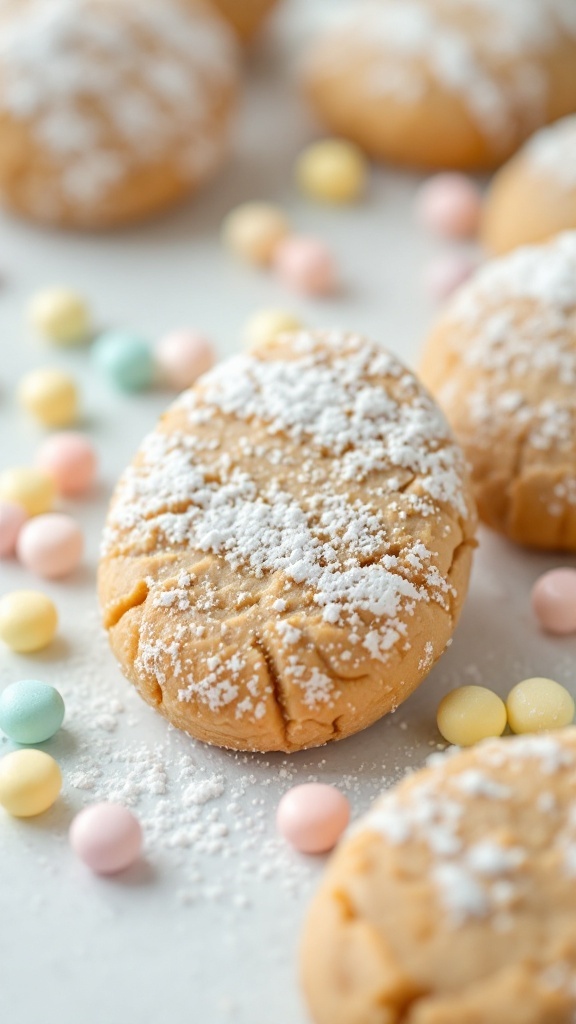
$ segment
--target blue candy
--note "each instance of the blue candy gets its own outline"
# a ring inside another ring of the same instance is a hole
[[[51,685],[34,680],[24,680],[9,685],[0,695],[0,728],[13,741],[23,744],[38,744],[52,737],[60,728],[64,720],[65,708],[63,699],[59,692]]]
[[[99,337],[92,349],[92,359],[97,368],[106,375],[117,388],[126,392],[136,392],[149,388],[153,382],[155,369],[153,355],[150,347],[146,341],[130,331],[108,331]]]

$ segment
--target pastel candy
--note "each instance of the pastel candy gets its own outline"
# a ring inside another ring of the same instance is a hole
[[[64,720],[65,708],[63,698],[56,688],[48,684],[34,680],[22,680],[9,685],[0,695],[0,728],[12,741],[23,744],[39,744],[51,738],[60,728]]]
[[[576,633],[576,570],[568,567],[552,570],[542,575],[533,586],[531,597],[533,610],[542,628],[551,633],[561,635]]]
[[[114,874],[126,869],[137,860],[141,852],[142,844],[142,829],[136,817],[126,808],[121,805],[109,802],[101,802],[87,807],[76,816],[71,825],[69,835],[70,843],[77,856],[95,873],[105,875]]]
[[[49,436],[38,449],[36,460],[37,465],[45,474],[53,479],[61,496],[74,497],[85,494],[93,485],[96,477],[98,461],[94,447],[89,439],[82,434],[74,432],[61,432]]]
[[[45,752],[33,749],[21,749],[13,752],[0,759],[0,803],[8,813],[16,817],[31,817],[42,813],[51,807],[59,796],[62,784],[62,776],[57,762]]]
[[[14,554],[14,553],[19,532],[27,518],[27,513],[23,506],[15,502],[7,500],[0,499],[0,558],[5,558]]]
[[[93,346],[92,358],[96,366],[119,390],[127,392],[136,392],[147,389],[152,385],[154,377],[154,363],[150,347],[147,342],[137,335],[126,331],[110,331],[100,336]]]
[[[332,849],[348,825],[350,814],[349,801],[339,790],[332,786],[318,783],[309,783],[294,787],[283,796],[279,804],[276,818],[278,831],[288,842],[301,852],[308,853],[321,853]]]
[[[57,579],[70,574],[79,564],[83,555],[84,541],[83,534],[79,526],[71,516],[59,513],[50,513],[35,517],[24,524],[19,534],[17,544],[17,556],[25,567],[46,579]]]

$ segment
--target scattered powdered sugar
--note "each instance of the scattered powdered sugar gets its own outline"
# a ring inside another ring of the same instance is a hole
[[[554,186],[570,191],[576,189],[576,115],[570,115],[551,125],[541,129],[531,138],[522,151],[522,157],[525,157],[532,172],[549,178]]]
[[[448,0],[436,5],[422,0],[367,0],[352,14],[339,19],[329,38],[329,45],[314,55],[316,72],[339,75],[350,50],[361,46],[365,58],[364,69],[357,72],[369,94],[393,96],[411,104],[423,101],[429,88],[430,72],[442,88],[462,99],[484,134],[498,145],[514,137],[520,122],[526,135],[544,121],[550,82],[541,60],[567,35],[576,37],[576,15],[572,0]]]
[[[26,0],[22,5],[6,5],[0,32],[0,110],[29,125],[38,144],[46,148],[62,169],[60,187],[65,200],[80,208],[89,208],[103,199],[135,169],[152,163],[167,150],[176,149],[182,154],[181,172],[184,177],[203,178],[218,161],[223,144],[213,124],[214,108],[235,81],[237,61],[234,45],[224,26],[205,13],[169,0],[152,0],[136,5],[126,0]],[[39,198],[46,208],[59,202],[57,193]]]

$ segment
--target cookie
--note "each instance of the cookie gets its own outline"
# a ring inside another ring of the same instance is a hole
[[[576,20],[573,0],[466,0],[364,0],[353,13],[327,31],[312,49],[305,73],[305,88],[315,111],[330,130],[354,140],[375,158],[426,168],[486,169],[504,161],[541,125],[576,110]]]
[[[464,460],[441,413],[414,377],[392,356],[358,335],[335,333],[291,334],[219,365],[177,400],[144,444],[118,485],[107,520],[99,576],[100,599],[111,645],[123,671],[144,698],[178,727],[207,742],[238,749],[291,751],[341,738],[362,729],[399,705],[423,680],[449,641],[466,594],[476,522]]]
[[[547,245],[522,248],[488,264],[458,292],[428,339],[420,364],[421,377],[443,407],[467,455],[480,516],[490,527],[523,544],[542,549],[576,551],[576,233],[566,233]]]
[[[574,794],[576,790],[576,729],[553,734],[492,740],[454,756],[436,755],[432,766],[411,776],[381,798],[335,853],[311,909],[305,929],[302,958],[304,986],[315,1024],[571,1024],[576,1010],[576,836]]]
[[[276,0],[209,0],[212,4],[229,23],[243,43],[250,43],[258,33],[266,19],[276,4]]]
[[[482,241],[486,248],[496,254],[501,254],[523,245],[543,242],[564,231],[576,229],[576,116],[570,116],[540,130],[529,141],[494,177],[485,202],[481,228]]]
[[[225,154],[238,80],[236,45],[227,26],[212,12],[197,4],[187,10],[176,0],[30,0],[5,0],[0,9],[0,198],[14,210],[40,222],[84,228],[104,228],[149,217],[191,193],[212,176]]]

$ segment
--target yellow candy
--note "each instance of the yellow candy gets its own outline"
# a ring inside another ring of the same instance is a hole
[[[463,747],[471,746],[485,738],[501,736],[506,727],[507,717],[505,704],[498,695],[485,687],[469,685],[456,689],[445,696],[438,707],[437,722],[440,733],[450,743]]]
[[[48,475],[35,468],[19,467],[6,470],[0,474],[0,499],[13,502],[24,507],[29,516],[33,516],[49,512],[53,507],[56,495],[56,490],[54,482]]]
[[[9,593],[0,599],[0,639],[16,653],[31,653],[46,647],[54,638],[58,625],[58,616],[55,605],[47,596],[40,592],[23,590]]]
[[[251,348],[274,341],[281,333],[288,332],[300,331],[304,324],[295,316],[288,312],[280,310],[261,310],[252,315],[245,326],[243,337],[246,345]]]
[[[62,786],[62,778],[60,769],[56,761],[45,752],[34,749],[22,749],[9,754],[0,760],[0,803],[8,813],[16,817],[31,817],[42,813],[52,806],[58,797]]]
[[[508,696],[507,703],[508,720],[513,733],[533,733],[562,728],[572,723],[575,710],[575,703],[570,693],[562,686],[551,679],[535,677],[520,682],[513,688]]]
[[[65,373],[54,369],[39,369],[27,374],[20,383],[18,390],[18,398],[23,408],[47,427],[65,427],[75,422],[78,416],[78,393],[76,385],[72,377]]]
[[[35,295],[30,303],[29,318],[34,328],[42,335],[56,344],[66,346],[83,342],[91,332],[91,322],[89,310],[82,297],[70,290],[61,288],[53,288],[44,290]]]
[[[365,190],[368,171],[367,162],[361,150],[352,143],[338,139],[327,139],[309,146],[299,157],[296,167],[296,178],[301,190],[313,198],[327,203],[344,204],[356,201]]]
[[[222,228],[222,238],[225,245],[238,256],[250,263],[261,266],[269,265],[279,242],[287,236],[290,230],[290,225],[283,211],[278,207],[271,204],[254,202],[244,204],[231,211],[225,219]]]

